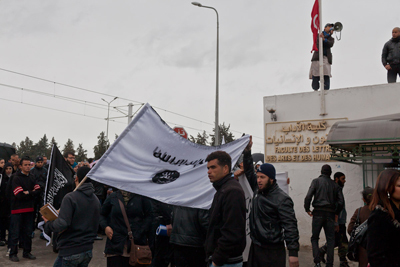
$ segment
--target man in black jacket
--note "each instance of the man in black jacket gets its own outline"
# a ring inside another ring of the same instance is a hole
[[[327,244],[327,261],[326,266],[333,267],[335,234],[335,222],[344,205],[344,199],[342,191],[338,184],[335,183],[330,177],[332,170],[329,165],[325,164],[322,167],[320,176],[312,181],[306,197],[305,196],[304,205],[305,210],[312,218],[312,235],[311,240],[315,267],[320,266],[321,256],[319,252],[319,247],[318,242],[321,229],[324,228]],[[314,199],[312,203],[314,210],[310,210],[311,201],[314,196]]]
[[[388,83],[395,83],[397,79],[397,75],[400,75],[400,29],[399,27],[395,27],[392,31],[392,38],[387,42],[386,42],[382,51],[382,63],[385,68],[387,71],[387,77]]]
[[[242,266],[243,259],[242,256],[246,243],[246,235],[245,230],[246,218],[245,195],[238,181],[233,178],[231,172],[231,157],[225,151],[215,151],[207,156],[208,177],[216,190],[210,211],[210,219],[205,242],[206,259],[210,262],[212,266],[223,266],[238,267]]]
[[[19,260],[17,255],[18,251],[18,242],[20,241],[23,248],[23,257],[32,260],[37,258],[31,254],[32,243],[31,236],[33,231],[34,209],[34,200],[36,196],[40,194],[41,190],[40,186],[36,184],[34,178],[30,172],[31,165],[29,157],[23,157],[20,162],[20,171],[18,171],[12,176],[11,187],[11,196],[12,194],[11,203],[10,234],[9,241],[10,253],[9,257],[11,261],[18,262]]]
[[[286,267],[286,260],[285,241],[289,254],[289,267],[295,267],[299,266],[298,256],[299,246],[299,234],[292,200],[284,191],[280,189],[276,182],[276,172],[273,165],[266,163],[259,166],[256,174],[253,167],[253,160],[251,154],[252,140],[250,136],[249,145],[245,148],[243,162],[245,174],[254,193],[250,215],[250,236],[252,240],[247,267],[271,266],[278,267]]]
[[[76,191],[67,194],[62,201],[58,218],[53,221],[49,221],[43,216],[45,223],[44,227],[46,232],[58,232],[57,244],[59,250],[59,254],[53,266],[77,266],[84,267],[88,265],[92,257],[93,242],[96,237],[100,219],[100,203],[98,199],[94,194],[94,189],[88,178]],[[74,184],[78,185],[90,170],[90,168],[85,166],[78,169]]]

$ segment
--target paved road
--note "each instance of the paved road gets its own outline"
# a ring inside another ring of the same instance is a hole
[[[51,246],[47,247],[45,245],[45,241],[38,238],[40,234],[40,230],[36,230],[35,238],[33,238],[32,253],[38,258],[35,260],[30,260],[22,258],[22,251],[19,251],[18,255],[20,259],[20,262],[16,263],[10,261],[6,255],[7,247],[0,247],[0,267],[7,266],[30,267],[35,267],[52,266],[57,256],[57,254],[53,252]],[[93,254],[93,258],[89,266],[92,267],[106,267],[106,260],[103,254],[105,243],[105,235],[104,240],[100,241],[95,241],[94,245]],[[299,253],[300,266],[305,266],[310,267],[314,266],[312,259],[312,253],[310,247],[302,247]],[[337,251],[335,251],[335,267],[339,266]],[[350,266],[354,267],[359,266],[356,264],[351,262]]]

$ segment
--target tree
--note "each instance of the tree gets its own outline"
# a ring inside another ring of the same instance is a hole
[[[107,137],[106,138],[105,134],[103,130],[98,137],[98,143],[94,148],[95,159],[100,159],[102,156],[107,150],[110,145],[110,144]]]
[[[44,135],[34,146],[34,152],[36,156],[49,156],[48,151],[48,145],[49,147],[48,139],[45,133]]]
[[[78,162],[85,161],[87,158],[87,150],[84,149],[81,143],[78,146],[76,153],[76,162]]]
[[[225,143],[229,143],[235,140],[235,139],[232,133],[229,129],[230,129],[230,125],[226,126],[225,127],[225,123],[219,125],[219,135],[220,145],[222,141],[222,137],[224,137],[225,141]],[[210,135],[211,137],[211,144],[214,145],[215,141],[215,133],[214,135]],[[215,127],[213,130],[214,134],[215,132]]]
[[[74,153],[75,153],[74,145],[72,140],[70,139],[69,138],[64,146],[64,150],[63,148],[62,152],[70,151]]]
[[[58,148],[58,143],[56,141],[54,137],[53,136],[48,147],[48,151],[47,154],[50,155],[51,155],[51,153],[53,145],[57,146]]]
[[[210,136],[206,133],[205,129],[202,134],[198,133],[196,138],[191,135],[190,136],[189,140],[194,143],[204,145],[208,145],[208,141],[207,141],[209,137]]]
[[[20,144],[17,149],[17,154],[21,157],[25,156],[29,156],[32,159],[34,159],[35,156],[33,152],[33,141],[28,138],[30,137],[26,137],[25,140],[20,142]]]

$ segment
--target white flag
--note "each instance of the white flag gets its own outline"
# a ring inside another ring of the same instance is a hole
[[[167,125],[153,109],[150,105],[146,104],[119,137],[90,171],[87,176],[96,181],[121,189],[149,197],[169,204],[195,208],[208,209],[211,205],[215,191],[208,177],[206,157],[211,153],[218,150],[226,151],[232,157],[232,167],[248,144],[249,138],[248,134],[239,139],[227,144],[215,147],[205,146],[193,143],[182,137]]]

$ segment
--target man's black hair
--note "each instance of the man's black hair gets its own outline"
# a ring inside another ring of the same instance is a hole
[[[331,165],[326,164],[322,166],[321,170],[321,174],[323,174],[329,176],[332,174],[332,170],[330,166]]]
[[[340,172],[336,172],[334,175],[334,179],[338,179],[343,176],[345,176],[344,173]]]
[[[80,167],[77,171],[77,175],[79,183],[80,182],[82,181],[84,177],[86,177],[87,174],[90,170],[90,168],[86,166],[84,166]],[[85,182],[86,183],[92,182],[91,181],[88,177]]]
[[[31,161],[30,157],[26,156],[24,156],[20,159],[20,163],[19,163],[22,167],[23,161],[29,161],[30,164],[31,162]]]
[[[68,158],[69,153],[70,154],[74,156],[75,156],[75,155],[74,151],[68,150],[70,151],[64,151],[63,156],[64,158]]]
[[[222,167],[223,167],[228,164],[229,172],[231,171],[231,167],[232,161],[230,155],[224,151],[216,151],[214,152],[213,152],[207,156],[206,161],[208,162],[213,160],[216,159],[218,160],[218,165]]]

